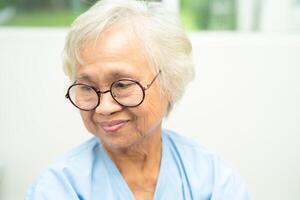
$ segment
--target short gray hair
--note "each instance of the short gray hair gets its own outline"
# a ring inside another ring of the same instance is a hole
[[[77,66],[83,63],[80,54],[80,50],[86,42],[92,39],[96,39],[105,30],[115,24],[119,24],[123,22],[129,23],[135,34],[141,41],[141,43],[149,62],[153,65],[155,71],[161,70],[161,74],[158,79],[163,93],[169,97],[170,101],[168,112],[169,113],[174,104],[178,101],[184,92],[187,85],[194,77],[194,72],[192,54],[192,46],[180,21],[175,15],[170,13],[158,3],[150,3],[132,0],[102,0],[98,2],[87,11],[82,14],[72,23],[71,28],[67,36],[63,56],[64,71],[73,82],[74,80]]]

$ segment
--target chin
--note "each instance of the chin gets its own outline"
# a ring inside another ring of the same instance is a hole
[[[96,136],[100,139],[103,145],[111,149],[124,149],[129,148],[140,141],[140,138],[136,137],[129,136],[127,132],[127,134],[123,132],[115,133],[110,133],[102,132],[101,130],[101,133],[93,134]]]
[[[135,143],[136,145],[136,141],[132,141],[124,140],[126,141],[112,140],[101,140],[103,145],[111,150],[120,150],[127,149],[133,146],[134,146]]]

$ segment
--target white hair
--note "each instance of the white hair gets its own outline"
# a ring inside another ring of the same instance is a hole
[[[161,69],[161,73],[158,78],[162,91],[170,100],[168,111],[169,113],[174,104],[178,101],[184,92],[186,85],[193,79],[194,75],[192,52],[192,47],[184,29],[177,17],[169,12],[159,3],[150,3],[132,0],[101,0],[81,15],[72,23],[71,28],[67,36],[64,51],[64,55],[63,59],[64,65],[64,70],[71,80],[74,81],[77,66],[83,63],[80,54],[80,50],[86,42],[95,39],[108,28],[116,24],[120,24],[124,23],[129,24],[142,46],[146,57],[157,72]]]

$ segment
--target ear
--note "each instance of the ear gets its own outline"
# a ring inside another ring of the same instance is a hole
[[[173,103],[169,102],[167,108],[165,116],[167,118],[168,117],[170,113],[173,108]]]
[[[168,116],[170,112],[173,108],[174,102],[173,104],[173,99],[170,94],[169,95],[166,91],[166,93],[163,93],[163,99],[164,97],[166,101],[167,99],[167,105],[165,117],[169,117]]]

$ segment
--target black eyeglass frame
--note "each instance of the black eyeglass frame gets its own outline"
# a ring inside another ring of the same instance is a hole
[[[96,87],[81,83],[76,83],[76,81],[70,86],[68,88],[65,98],[69,99],[72,104],[77,108],[84,111],[91,111],[98,107],[100,104],[100,98],[101,94],[104,94],[110,92],[111,97],[113,98],[115,102],[124,107],[130,107],[130,108],[139,106],[144,101],[145,97],[145,91],[150,88],[161,72],[161,70],[159,70],[159,71],[150,83],[146,85],[146,87],[145,88],[142,84],[135,80],[125,78],[114,81],[110,86],[110,89],[105,91],[99,91],[101,90],[96,88]],[[127,106],[120,103],[114,96],[112,92],[113,85],[120,81],[130,81],[137,84],[142,90],[143,97],[141,101],[137,105],[131,106]],[[79,107],[74,103],[70,97],[70,91],[72,87],[77,86],[77,85],[81,85],[86,86],[94,90],[98,97],[98,101],[96,105],[96,106],[91,109],[83,109]]]

